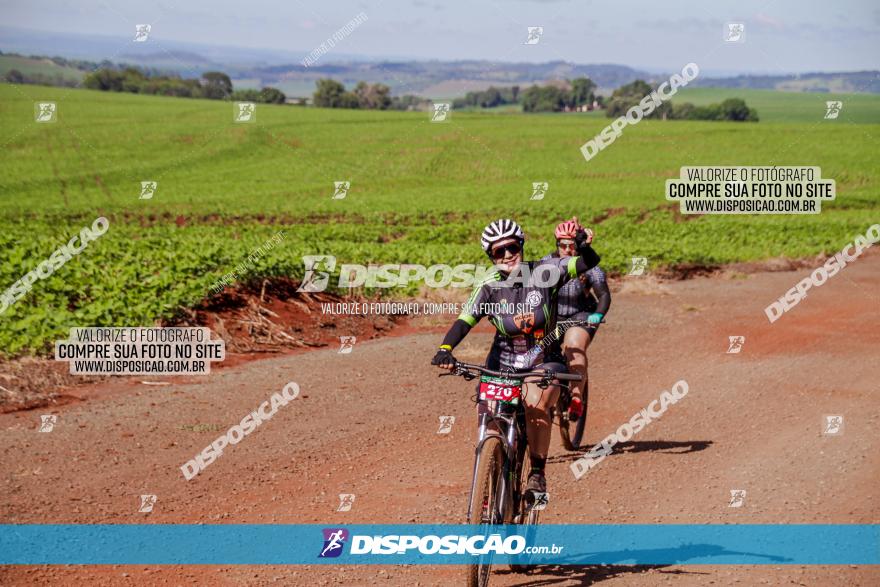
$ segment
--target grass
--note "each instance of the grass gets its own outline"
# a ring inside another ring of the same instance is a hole
[[[714,88],[682,88],[671,102],[685,101],[700,105],[719,103],[727,98],[735,97],[744,99],[749,107],[756,109],[762,122],[800,122],[821,125],[848,123],[880,123],[880,95],[863,93],[784,92],[769,90],[757,90]],[[837,119],[825,120],[826,101],[843,101],[843,106]]]
[[[685,263],[718,264],[779,256],[800,257],[835,251],[877,221],[880,168],[876,158],[880,124],[848,121],[734,123],[647,121],[626,129],[614,144],[587,163],[578,148],[610,122],[600,117],[455,112],[448,123],[430,123],[428,113],[350,111],[259,105],[255,124],[234,124],[231,103],[0,84],[0,159],[5,173],[0,178],[0,291],[7,288],[100,214],[111,219],[111,230],[0,315],[0,347],[6,355],[42,351],[71,326],[149,324],[204,299],[212,284],[283,227],[286,238],[240,278],[274,275],[302,276],[302,255],[333,254],[340,263],[486,263],[478,244],[478,233],[488,221],[501,216],[517,218],[528,234],[527,257],[539,257],[552,249],[552,226],[574,214],[593,225],[605,268],[623,271],[632,256],[649,256],[652,267]],[[682,222],[664,199],[664,181],[685,165],[775,165],[820,165],[824,176],[836,179],[838,197],[817,216],[707,216]],[[56,100],[60,119],[54,124],[33,123],[33,101]],[[530,200],[533,181],[548,181],[551,187],[543,201]],[[352,182],[346,199],[331,200],[334,180]],[[154,199],[139,200],[140,181],[158,181]]]
[[[48,59],[35,59],[24,57],[5,55],[0,55],[0,77],[4,76],[11,70],[16,69],[21,72],[26,76],[37,74],[41,74],[52,77],[59,75],[64,79],[75,81],[82,81],[85,73],[72,67],[64,67],[56,64]]]

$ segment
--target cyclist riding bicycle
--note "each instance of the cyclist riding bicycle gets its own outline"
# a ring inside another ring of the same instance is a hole
[[[571,327],[566,330],[562,341],[561,348],[570,372],[582,375],[581,381],[572,382],[570,387],[572,395],[569,410],[570,420],[575,421],[583,415],[583,390],[588,389],[588,367],[587,350],[611,304],[611,296],[604,271],[597,265],[575,279],[569,281],[560,288],[557,303],[557,320],[588,322],[586,327]],[[576,254],[576,245],[575,236],[582,228],[576,217],[556,225],[555,233],[557,250],[541,260],[570,257]],[[590,235],[592,241],[592,231],[587,231]]]
[[[486,226],[481,237],[482,248],[498,269],[477,285],[462,311],[445,336],[431,364],[450,370],[455,360],[451,352],[481,318],[486,317],[496,328],[495,338],[485,363],[489,369],[522,371],[534,368],[543,368],[564,371],[563,357],[552,355],[543,350],[536,355],[530,353],[541,339],[555,328],[556,296],[560,287],[598,265],[600,258],[591,247],[591,235],[581,229],[574,234],[576,256],[563,258],[559,257],[527,262],[523,261],[524,234],[517,223],[508,219],[499,219]],[[527,435],[532,466],[526,489],[536,492],[546,492],[545,465],[550,442],[551,421],[548,409],[556,404],[559,388],[553,385],[542,391],[536,383],[525,383],[524,390]]]

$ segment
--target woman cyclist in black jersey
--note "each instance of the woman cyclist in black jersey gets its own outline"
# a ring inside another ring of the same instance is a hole
[[[561,286],[598,265],[600,259],[590,246],[591,236],[581,229],[574,236],[576,256],[551,258],[527,262],[523,261],[524,234],[517,223],[508,219],[500,219],[488,224],[481,236],[482,247],[498,270],[478,284],[457,319],[447,333],[431,363],[450,370],[454,361],[452,351],[482,317],[486,317],[496,328],[495,337],[485,365],[492,370],[526,370],[545,365],[547,369],[564,370],[562,356],[546,356],[543,351],[536,355],[530,352],[555,326],[556,295]],[[526,489],[536,492],[546,492],[545,465],[550,442],[551,422],[548,409],[556,404],[559,388],[554,385],[542,390],[534,382],[523,385],[532,468]]]
[[[611,296],[604,271],[597,265],[574,280],[570,280],[560,288],[557,304],[557,317],[559,321],[570,321],[587,322],[585,326],[568,328],[565,332],[561,348],[570,372],[581,375],[583,380],[571,383],[572,396],[569,411],[570,420],[575,421],[584,414],[583,391],[588,389],[588,367],[587,350],[611,304]],[[582,229],[576,217],[558,224],[555,230],[557,251],[545,258],[569,257],[576,254],[575,238],[577,231]]]

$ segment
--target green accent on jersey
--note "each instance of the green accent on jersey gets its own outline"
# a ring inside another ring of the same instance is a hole
[[[577,273],[576,266],[578,257],[570,257],[567,266],[569,276],[573,278],[577,277]]]
[[[500,274],[497,270],[478,283],[465,304],[464,308],[472,308],[474,301],[484,285],[492,281],[500,281]],[[479,321],[471,314],[464,310],[463,310],[457,318],[466,322],[472,327]]]
[[[504,328],[503,323],[503,319],[499,317],[497,318],[493,317],[489,319],[494,326],[495,326],[498,331],[505,336],[507,336],[506,330]]]
[[[472,327],[476,325],[477,321],[473,316],[463,313],[458,316],[459,321],[460,319],[464,321]]]

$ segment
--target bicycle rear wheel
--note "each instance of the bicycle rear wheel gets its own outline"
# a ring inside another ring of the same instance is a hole
[[[571,439],[572,444],[575,448],[573,449],[576,450],[582,445],[585,430],[585,426],[588,415],[589,397],[589,385],[584,385],[582,392],[583,411],[581,416],[578,420],[575,427],[574,435]]]
[[[571,423],[569,419],[568,412],[570,399],[570,395],[567,390],[563,390],[560,394],[557,403],[555,407],[553,416],[555,417],[559,430],[563,446],[568,451],[573,451],[577,449],[577,445],[573,441],[572,435],[575,431],[570,429]]]
[[[577,421],[573,421],[569,418],[568,409],[570,400],[570,396],[568,392],[561,393],[555,411],[562,441],[564,448],[569,451],[574,451],[579,449],[583,439],[588,411],[588,391],[585,387],[583,391],[583,411],[581,416]]]
[[[505,454],[501,440],[494,437],[489,437],[482,446],[479,453],[479,463],[476,473],[476,483],[470,506],[469,524],[490,525],[504,523],[500,518],[503,510],[500,492]],[[480,556],[475,564],[469,565],[467,571],[467,583],[469,587],[484,587],[488,585],[491,568],[491,557]]]

